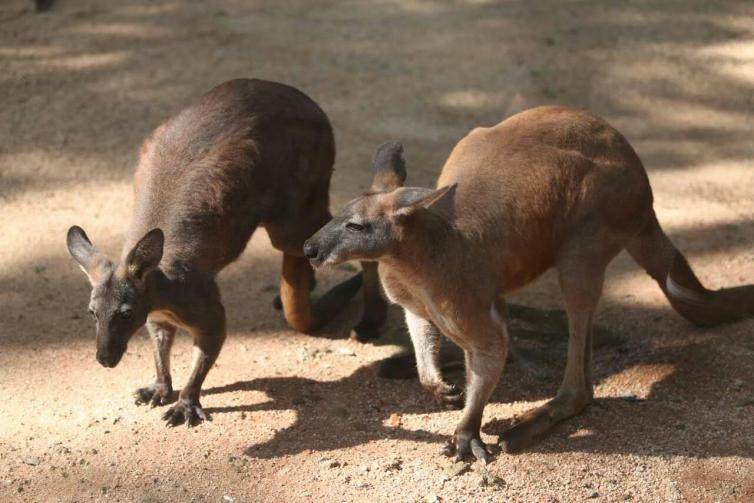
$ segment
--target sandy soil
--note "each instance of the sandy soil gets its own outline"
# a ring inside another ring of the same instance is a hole
[[[27,0],[5,0],[0,7],[0,477],[1,501],[202,501],[211,502],[274,501],[754,501],[754,320],[708,331],[693,328],[672,312],[651,280],[623,254],[611,267],[598,320],[602,334],[595,358],[596,404],[523,455],[499,455],[488,468],[456,466],[438,454],[441,441],[452,432],[459,413],[439,410],[416,382],[379,379],[375,365],[407,343],[399,311],[393,310],[383,340],[364,346],[344,339],[358,316],[358,301],[318,338],[293,333],[270,307],[281,259],[260,231],[244,255],[221,275],[231,336],[206,383],[202,401],[215,420],[195,428],[166,429],[158,411],[134,406],[130,392],[152,380],[152,357],[146,336],[136,335],[120,367],[108,371],[94,361],[93,327],[86,314],[88,284],[63,247],[69,225],[81,224],[101,249],[117,255],[131,210],[130,178],[141,139],[160,121],[215,84],[237,76],[255,76],[294,84],[313,96],[334,120],[339,152],[332,192],[336,207],[368,185],[368,161],[376,144],[398,138],[406,144],[411,184],[430,185],[453,144],[471,127],[494,123],[522,108],[545,103],[579,105],[607,118],[630,139],[648,167],[660,220],[710,287],[754,281],[754,7],[749,2],[696,0],[608,3],[604,2],[472,1],[134,1],[60,0],[50,13],[34,15]],[[557,390],[564,359],[564,336],[540,337],[517,331],[535,365],[510,364],[485,416],[484,439],[493,443],[514,415],[543,401]],[[513,301],[553,309],[560,303],[551,274],[514,297]],[[191,342],[182,336],[174,350],[174,379],[179,386],[188,374]],[[337,269],[320,275],[323,288],[349,273]]]

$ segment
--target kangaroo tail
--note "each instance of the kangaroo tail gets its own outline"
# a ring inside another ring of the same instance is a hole
[[[627,246],[628,251],[634,259],[658,284],[675,310],[692,323],[699,326],[713,326],[738,320],[750,316],[754,316],[754,284],[732,288],[725,288],[718,290],[710,290],[704,287],[695,275],[684,256],[678,251],[661,228],[653,212],[645,228]]]

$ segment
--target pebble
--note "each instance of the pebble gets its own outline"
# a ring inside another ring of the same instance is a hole
[[[337,351],[341,354],[347,356],[356,356],[356,353],[351,349],[347,347],[342,347]]]
[[[505,486],[505,482],[503,479],[488,471],[486,468],[483,467],[478,471],[480,476],[479,485],[483,487],[492,486],[502,487]]]
[[[430,493],[426,495],[425,500],[426,503],[439,503],[440,499],[437,494],[433,493]]]
[[[453,478],[461,475],[467,472],[470,468],[470,464],[459,461],[454,463],[447,468],[446,467],[445,473],[449,478]]]
[[[234,498],[228,495],[223,495],[223,499],[222,497],[224,503],[234,503]]]
[[[337,460],[330,458],[326,458],[320,461],[320,466],[327,468],[336,468],[342,466],[340,462]]]
[[[299,360],[304,361],[310,359],[315,359],[319,355],[320,351],[315,348],[301,348],[299,355]]]
[[[393,428],[397,428],[401,426],[402,422],[402,418],[400,414],[394,413],[392,413],[386,422],[386,426]]]
[[[38,458],[33,457],[23,458],[23,463],[32,466],[36,466],[40,463]]]

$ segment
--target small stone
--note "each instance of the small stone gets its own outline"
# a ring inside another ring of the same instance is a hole
[[[31,466],[35,466],[39,465],[40,462],[38,458],[34,457],[28,457],[23,459],[23,463]]]
[[[223,495],[223,503],[234,503],[234,498],[228,495]]]
[[[13,484],[13,480],[11,479],[4,479],[2,483],[3,487],[8,487],[12,485]]]
[[[324,467],[325,468],[336,468],[341,466],[341,463],[337,460],[330,458],[326,458],[320,461],[320,466]]]
[[[338,349],[339,354],[347,356],[356,356],[356,353],[351,349],[347,347],[342,347]]]
[[[385,424],[389,427],[392,428],[396,428],[400,427],[402,423],[402,419],[401,415],[396,413],[392,413],[387,420]]]
[[[368,465],[362,465],[360,468],[360,472],[364,474],[368,473],[370,470],[370,466]]]
[[[302,348],[299,353],[299,361],[304,361],[316,358],[320,352],[317,348]]]
[[[355,487],[359,489],[364,489],[369,487],[370,485],[366,482],[361,480],[357,480],[353,482],[354,487]]]
[[[485,487],[490,486],[494,486],[501,487],[505,486],[505,481],[501,478],[490,472],[486,468],[482,467],[479,471],[480,478],[479,481],[479,485]]]
[[[595,499],[599,497],[599,493],[595,491],[591,493],[587,496],[587,499]]]
[[[453,478],[462,475],[467,472],[470,468],[470,464],[459,461],[454,463],[445,469],[445,473],[449,478]]]
[[[426,495],[425,500],[426,503],[439,503],[440,499],[438,495],[434,493],[430,493]]]

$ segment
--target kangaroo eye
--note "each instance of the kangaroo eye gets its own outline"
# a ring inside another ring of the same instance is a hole
[[[121,318],[126,320],[131,318],[132,316],[132,310],[129,309],[127,310],[120,311],[120,316]]]
[[[93,319],[96,319],[96,313],[92,307],[88,308],[88,311],[90,315]]]
[[[366,228],[366,226],[353,222],[349,222],[346,224],[346,228],[351,231],[359,232],[363,232]]]

